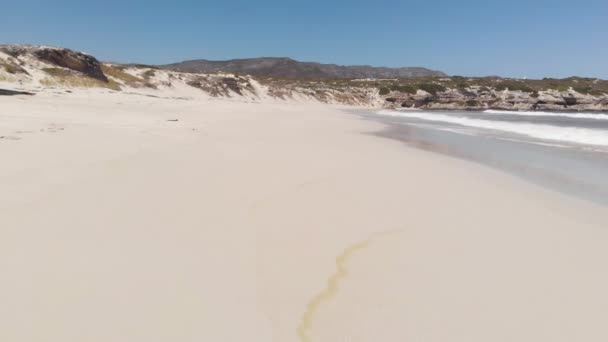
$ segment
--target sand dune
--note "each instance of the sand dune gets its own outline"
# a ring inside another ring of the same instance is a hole
[[[608,275],[604,262],[608,259],[608,217],[605,208],[546,190],[476,164],[406,147],[401,143],[368,134],[384,128],[332,107],[307,104],[158,99],[143,96],[78,92],[0,99],[0,136],[19,138],[0,140],[0,341],[305,341],[607,341],[605,319],[608,315]]]

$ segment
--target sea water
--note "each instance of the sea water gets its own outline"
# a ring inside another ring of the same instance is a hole
[[[389,124],[389,128],[377,135],[401,140],[414,146],[470,160],[500,169],[561,192],[603,204],[608,204],[608,114],[596,113],[569,113],[494,111],[489,110],[484,112],[443,111],[382,110],[361,114],[366,118],[376,120]]]

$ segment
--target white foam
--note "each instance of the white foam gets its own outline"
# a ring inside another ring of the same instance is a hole
[[[539,124],[506,122],[477,119],[449,115],[431,112],[402,112],[387,110],[383,110],[377,113],[383,115],[410,118],[418,119],[428,121],[450,123],[470,127],[487,129],[517,134],[539,139],[573,143],[587,145],[608,146],[608,131],[604,130],[572,127],[562,127]]]
[[[491,110],[487,110],[483,113],[492,114],[507,114],[525,116],[540,116],[559,117],[563,117],[585,119],[608,120],[608,115],[599,113],[562,113],[534,111],[513,111]]]

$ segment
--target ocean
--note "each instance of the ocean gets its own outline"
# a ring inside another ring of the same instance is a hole
[[[557,191],[605,205],[608,205],[608,115],[599,113],[570,113],[497,111],[491,110],[480,112],[456,111],[428,111],[383,110],[376,112],[368,112],[361,114],[364,118],[389,124],[389,128],[377,135],[403,141],[412,146],[469,160],[491,166]]]

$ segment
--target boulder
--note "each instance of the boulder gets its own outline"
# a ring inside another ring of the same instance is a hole
[[[563,100],[567,106],[573,106],[577,104],[577,98],[573,96],[566,96],[562,97]]]

